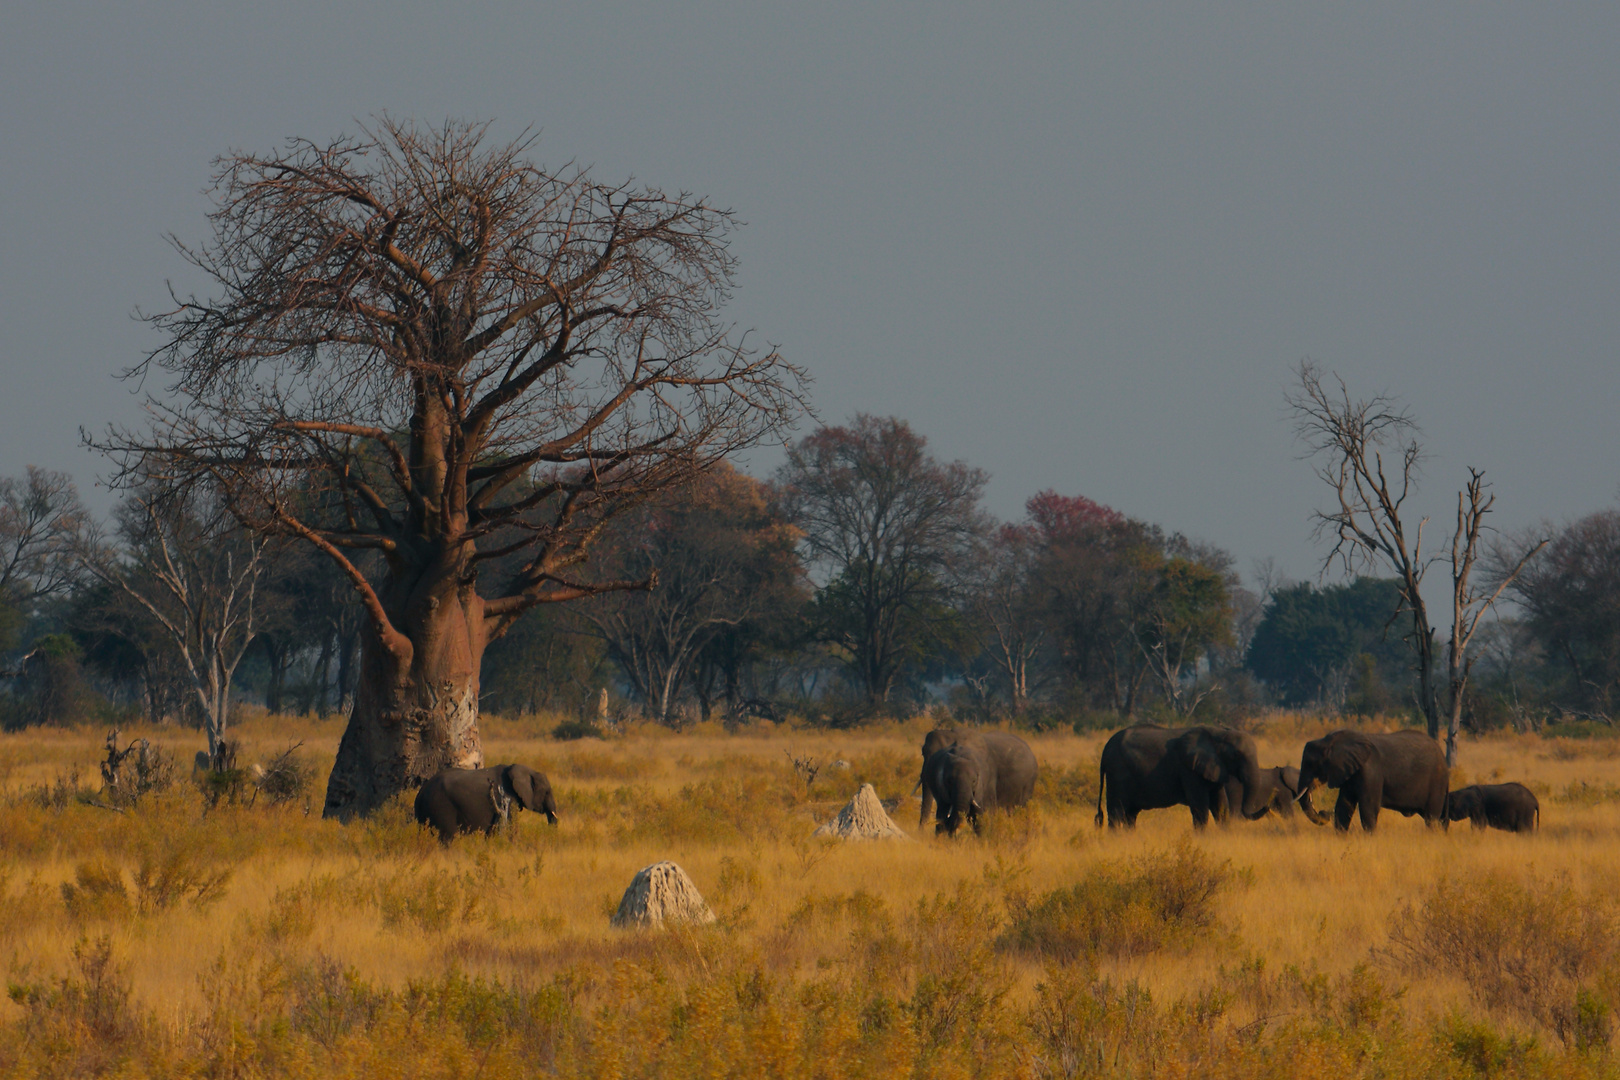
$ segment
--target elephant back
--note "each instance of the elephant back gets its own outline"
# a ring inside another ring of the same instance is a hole
[[[1009,732],[988,731],[983,736],[994,775],[995,789],[993,805],[1003,808],[1013,808],[1023,805],[1032,797],[1038,773],[1038,762],[1031,748],[1023,739]]]

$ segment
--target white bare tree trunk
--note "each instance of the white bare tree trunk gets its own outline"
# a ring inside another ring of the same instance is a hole
[[[266,551],[263,538],[229,534],[222,528],[199,523],[171,507],[161,514],[150,497],[138,495],[126,509],[123,532],[144,559],[132,566],[105,549],[90,547],[83,558],[88,571],[132,598],[176,645],[202,715],[211,759],[222,762],[221,748],[229,727],[230,690],[234,674],[257,633],[256,590]]]

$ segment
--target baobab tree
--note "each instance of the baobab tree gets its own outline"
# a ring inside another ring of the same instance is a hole
[[[592,575],[588,556],[605,521],[617,511],[697,475],[728,455],[786,430],[803,408],[803,375],[773,350],[755,350],[718,318],[733,283],[732,214],[688,194],[593,180],[584,169],[547,170],[528,160],[531,137],[493,145],[486,124],[453,123],[431,130],[388,118],[328,145],[295,139],[275,154],[233,153],[218,160],[210,241],[176,250],[211,282],[212,297],[176,296],[172,309],[148,316],[163,340],[129,375],[167,377],[167,394],[149,399],[150,429],[112,432],[97,443],[117,456],[124,474],[215,484],[237,519],[256,533],[292,536],[325,554],[349,580],[367,614],[356,697],[326,792],[325,815],[344,819],[367,811],[443,768],[479,766],[478,671],[485,646],[534,606],[650,584]],[[377,571],[358,557],[377,552]]]

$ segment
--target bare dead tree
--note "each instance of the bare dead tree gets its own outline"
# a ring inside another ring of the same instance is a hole
[[[1401,604],[1393,618],[1409,617],[1408,642],[1413,648],[1421,708],[1430,737],[1439,740],[1441,715],[1437,641],[1421,590],[1426,570],[1437,559],[1422,552],[1426,516],[1409,527],[1407,507],[1424,454],[1412,416],[1387,394],[1356,400],[1336,375],[1327,386],[1319,369],[1308,361],[1297,367],[1298,386],[1285,396],[1295,418],[1295,434],[1318,464],[1317,475],[1334,491],[1338,507],[1314,513],[1318,536],[1330,536],[1334,543],[1323,563],[1324,571],[1336,563],[1347,572],[1388,568],[1399,581]],[[1472,581],[1486,514],[1493,508],[1494,496],[1487,494],[1483,471],[1469,468],[1470,478],[1458,496],[1457,525],[1449,540],[1453,623],[1446,658],[1447,758],[1455,765],[1457,736],[1470,667],[1467,651],[1480,619],[1546,541],[1539,541],[1519,558],[1515,567],[1480,589]]]
[[[0,477],[0,599],[26,609],[39,600],[68,591],[82,578],[76,550],[88,521],[72,480],[67,474],[29,466],[24,478]]]
[[[143,467],[220,485],[236,518],[260,534],[293,536],[326,554],[348,578],[367,612],[356,697],[327,790],[324,814],[347,820],[445,768],[480,765],[478,670],[484,647],[532,607],[648,584],[589,574],[589,552],[607,517],[787,428],[803,408],[803,375],[774,351],[758,354],[717,317],[733,283],[732,215],[688,194],[596,182],[581,168],[550,172],[526,160],[532,138],[486,146],[487,126],[454,122],[432,131],[384,117],[369,131],[325,145],[294,139],[280,154],[232,154],[218,160],[210,243],[176,249],[213,282],[214,298],[185,297],[149,320],[165,340],[130,376],[168,375],[169,396],[149,401],[149,433],[112,432],[98,443],[117,457],[126,477]],[[514,570],[495,575],[487,564],[521,553]],[[356,554],[378,552],[382,569],[368,574]]]
[[[1458,495],[1456,526],[1451,539],[1449,560],[1452,572],[1452,628],[1447,652],[1448,674],[1447,764],[1456,765],[1456,748],[1466,688],[1475,658],[1467,653],[1482,617],[1551,539],[1541,536],[1523,545],[1521,552],[1511,564],[1504,561],[1482,586],[1472,579],[1480,554],[1484,518],[1494,505],[1495,495],[1486,491],[1483,471],[1469,467],[1469,479]]]
[[[258,586],[265,563],[266,540],[238,528],[221,501],[200,487],[177,493],[161,493],[149,488],[137,491],[118,511],[123,551],[90,541],[83,550],[82,563],[93,575],[124,593],[176,647],[203,717],[210,755],[217,769],[228,732],[232,677],[256,635]]]

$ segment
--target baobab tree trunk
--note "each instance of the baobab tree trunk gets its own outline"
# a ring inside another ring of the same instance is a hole
[[[414,583],[394,582],[382,597],[401,601],[388,605],[395,634],[386,639],[373,623],[361,632],[360,674],[354,703],[330,778],[323,814],[343,821],[373,811],[401,792],[414,787],[446,768],[481,768],[483,757],[478,727],[479,670],[487,639],[483,603],[471,583],[459,583],[460,574],[423,574]]]

